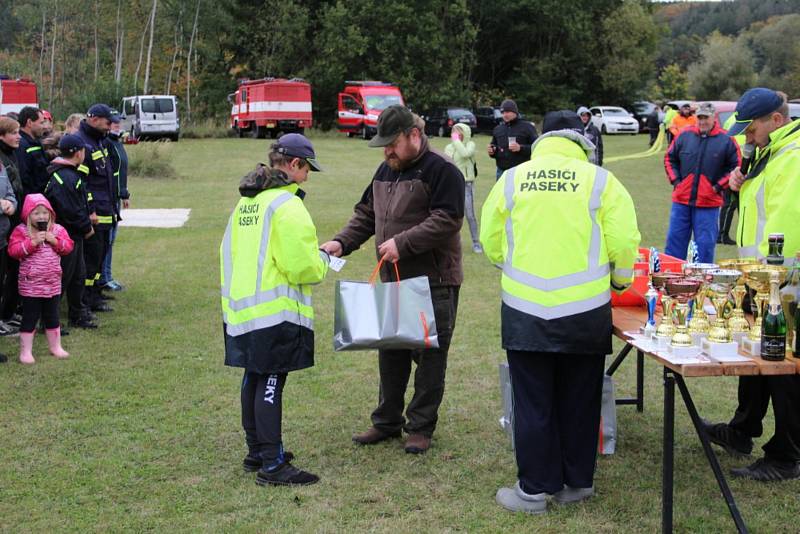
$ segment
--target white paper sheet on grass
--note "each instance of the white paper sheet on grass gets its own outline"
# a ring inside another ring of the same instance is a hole
[[[122,210],[120,226],[128,227],[178,228],[184,226],[188,220],[192,209],[130,209]]]

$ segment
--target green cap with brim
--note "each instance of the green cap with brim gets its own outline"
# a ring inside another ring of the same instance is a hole
[[[401,105],[393,105],[388,107],[380,114],[377,124],[377,135],[369,141],[368,146],[373,147],[384,147],[394,142],[399,135],[415,125],[415,121],[413,113],[407,108]]]

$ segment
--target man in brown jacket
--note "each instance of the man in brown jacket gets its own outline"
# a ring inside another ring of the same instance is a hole
[[[374,235],[378,257],[386,261],[380,276],[384,282],[392,280],[394,270],[387,262],[397,263],[401,279],[423,276],[429,277],[440,348],[420,350],[379,350],[380,389],[378,406],[372,413],[372,428],[353,436],[353,441],[365,445],[400,436],[403,429],[408,435],[404,451],[415,454],[424,453],[430,446],[444,392],[447,355],[456,319],[459,289],[463,279],[460,233],[464,214],[465,185],[463,176],[451,161],[430,150],[422,120],[403,106],[395,105],[383,110],[377,125],[378,134],[368,144],[372,147],[383,147],[385,160],[379,167],[355,208],[355,212],[343,230],[330,241],[322,245],[322,249],[335,256],[349,255]],[[414,377],[414,394],[403,416],[404,397],[410,375],[412,361],[417,365]]]

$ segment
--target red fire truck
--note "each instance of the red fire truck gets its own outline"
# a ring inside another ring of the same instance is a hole
[[[311,85],[299,78],[283,79],[269,77],[256,80],[240,80],[238,90],[227,97],[232,106],[231,111],[230,124],[240,137],[250,136],[254,138],[264,138],[268,134],[275,139],[279,132],[288,133],[303,133],[304,129],[312,126]]]
[[[8,76],[0,75],[0,115],[6,114],[10,112],[14,112],[18,113],[23,107],[28,106],[38,107],[38,103],[37,88],[35,83],[27,79],[10,79]]]
[[[347,86],[338,96],[338,113],[337,124],[339,131],[347,133],[351,137],[359,134],[365,139],[370,139],[377,132],[377,118],[385,108],[395,104],[404,105],[403,97],[398,87],[394,84],[378,81],[346,81]]]

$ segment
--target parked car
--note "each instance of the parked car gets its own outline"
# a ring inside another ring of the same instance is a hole
[[[789,114],[793,121],[800,118],[800,101],[794,100],[789,103]]]
[[[462,107],[443,107],[436,108],[424,116],[426,124],[425,129],[425,133],[429,135],[437,135],[441,137],[449,136],[452,130],[453,125],[457,123],[463,123],[468,125],[473,130],[477,128],[477,121],[475,115],[467,109]]]
[[[612,106],[596,106],[590,109],[593,124],[604,134],[625,133],[636,135],[639,131],[639,124],[632,114],[623,108]]]
[[[494,128],[495,127],[502,122],[502,113],[499,107],[480,107],[476,108],[474,112],[477,122],[477,131],[479,132],[491,134]]]
[[[639,124],[639,131],[640,133],[649,131],[646,124],[648,117],[656,107],[656,104],[646,101],[637,101],[632,104],[633,115]]]

